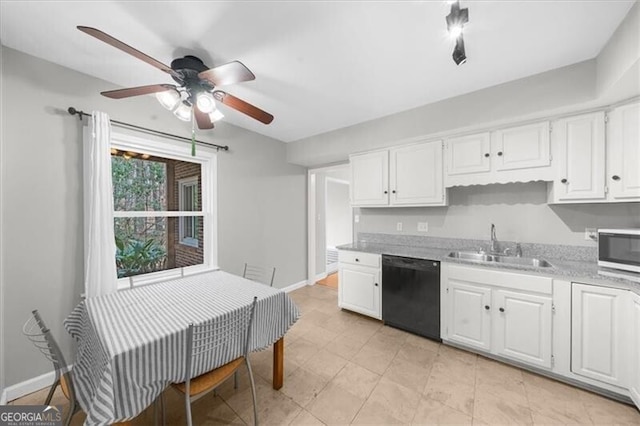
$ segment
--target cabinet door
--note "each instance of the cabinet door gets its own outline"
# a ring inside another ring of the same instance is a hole
[[[557,150],[556,173],[554,184],[555,201],[570,200],[601,200],[605,198],[605,120],[604,111],[560,120],[554,123],[553,130],[553,139]]]
[[[388,205],[389,200],[388,191],[388,151],[379,151],[365,154],[354,155],[350,157],[351,173],[351,201],[352,205],[361,205],[365,206],[380,205]]]
[[[490,154],[490,133],[483,133],[458,138],[448,139],[446,142],[446,154],[447,168],[446,173],[449,175],[459,175],[489,172],[491,167]]]
[[[552,317],[552,299],[548,297],[500,290],[496,290],[494,294],[493,313],[493,339],[496,354],[517,360],[527,364],[551,369]]]
[[[530,125],[522,126],[496,131],[494,135],[495,145],[493,152],[497,171],[523,169],[528,168],[541,167],[550,165],[550,157],[549,122],[543,122]]]
[[[381,320],[380,288],[380,270],[376,268],[354,266],[350,265],[340,265],[339,272],[339,306],[343,308],[376,318]]]
[[[628,292],[624,290],[572,283],[572,362],[571,369],[573,373],[621,387],[626,387],[626,378],[624,368],[624,327],[629,327],[625,320],[625,302]]]
[[[640,199],[640,103],[620,107],[612,111],[609,116],[607,148],[608,163],[607,180],[610,190],[611,199],[615,201],[630,201]]]
[[[491,298],[491,290],[485,287],[468,284],[454,280],[448,280],[449,301],[448,305],[449,317],[447,332],[449,340],[484,350],[488,352],[490,348]]]
[[[444,188],[442,168],[442,141],[437,141],[398,148],[390,150],[390,177],[391,205],[438,204],[444,204]]]
[[[631,317],[633,322],[632,327],[633,332],[632,337],[631,366],[632,374],[630,386],[630,394],[636,406],[640,409],[640,295],[634,295],[634,298],[632,302],[632,313]]]

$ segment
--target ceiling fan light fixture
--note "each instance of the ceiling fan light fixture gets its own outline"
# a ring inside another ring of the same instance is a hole
[[[465,63],[467,59],[464,44],[463,38],[459,36],[456,40],[456,44],[454,49],[453,52],[452,57],[457,66]]]
[[[214,123],[224,118],[224,114],[217,109],[216,109],[208,115],[212,123]]]
[[[191,111],[192,111],[190,106],[184,102],[182,102],[174,111],[174,115],[179,119],[187,122],[191,121]]]
[[[216,111],[216,107],[214,98],[212,94],[207,92],[202,92],[197,95],[196,102],[197,108],[203,113],[208,114],[212,113]]]
[[[169,110],[173,110],[177,106],[181,99],[180,93],[174,89],[161,92],[157,92],[155,95],[160,104],[165,108]]]

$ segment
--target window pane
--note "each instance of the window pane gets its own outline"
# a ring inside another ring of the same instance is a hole
[[[180,181],[189,180],[193,186],[187,189],[191,196],[187,211],[195,210],[200,211],[199,207],[201,198],[201,164],[146,155],[129,151],[125,152],[112,150],[112,177],[114,193],[114,211],[179,211],[181,202]]]
[[[116,255],[116,262],[119,278],[176,268],[185,267],[204,263],[203,248],[203,233],[202,222],[199,217],[152,217],[148,218],[115,218],[115,234],[117,250]],[[181,238],[179,231],[181,220],[188,225],[190,232],[188,236]]]

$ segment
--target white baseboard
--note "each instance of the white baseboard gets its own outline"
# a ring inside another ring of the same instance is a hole
[[[284,292],[288,293],[295,290],[303,287],[307,285],[307,280],[303,280],[301,281],[293,284],[283,288],[280,289],[284,291]]]
[[[6,396],[6,392],[7,391],[3,390],[2,391],[0,394],[0,405],[6,405],[7,403]]]
[[[327,265],[327,274],[331,274],[337,272],[338,270],[338,262],[334,262]]]
[[[316,275],[315,280],[316,282],[323,279],[327,277],[328,275],[325,271],[324,273],[318,274]]]
[[[2,404],[5,404],[19,398],[52,385],[55,378],[55,372],[51,371],[42,375],[38,376],[5,388],[2,397]],[[42,402],[44,403],[44,398]]]

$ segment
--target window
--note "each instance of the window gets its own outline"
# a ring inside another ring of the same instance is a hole
[[[178,183],[179,191],[179,211],[198,211],[198,176],[185,179],[181,179]],[[187,217],[180,217],[179,222],[179,239],[180,243],[186,245],[194,247],[198,247],[198,216],[189,216]]]
[[[190,148],[183,143],[164,140],[141,138],[112,132],[112,173],[114,204],[114,224],[117,252],[115,257],[120,288],[174,278],[187,274],[217,268],[215,169],[216,165],[216,154],[214,150],[199,146],[195,157],[190,156]]]

